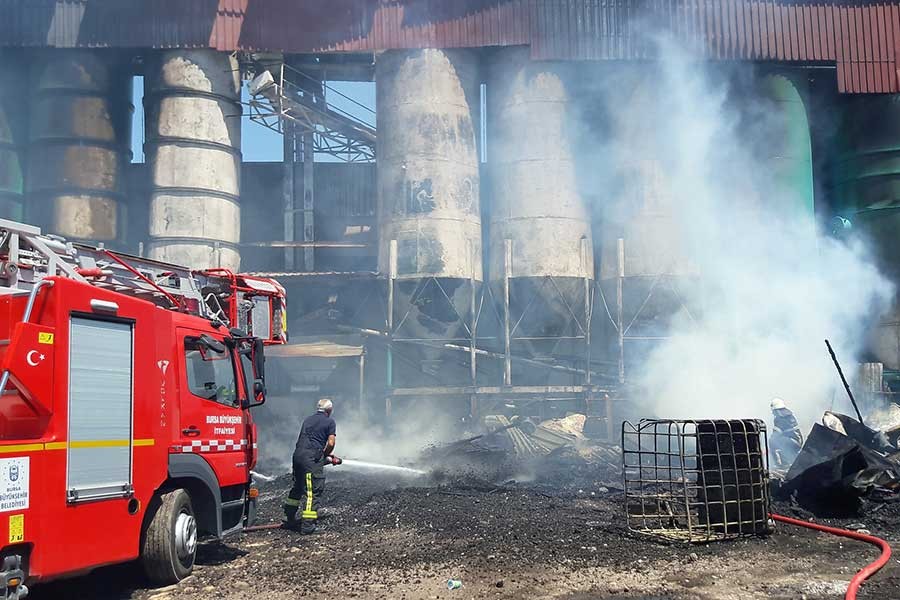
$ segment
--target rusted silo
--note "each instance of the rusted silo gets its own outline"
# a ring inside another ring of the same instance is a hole
[[[481,235],[478,150],[476,142],[478,94],[477,55],[468,50],[427,50],[389,51],[379,55],[376,62],[377,116],[378,127],[377,170],[379,242],[378,267],[382,275],[392,274],[392,246],[396,248],[395,327],[401,328],[397,336],[448,339],[459,336],[468,317],[472,289],[470,280],[477,288],[482,280]]]
[[[0,54],[0,218],[23,220],[23,196],[24,190],[25,154],[27,138],[27,122],[28,103],[22,101],[23,86],[27,86],[27,65],[23,56],[8,51]]]
[[[521,340],[520,351],[540,354],[557,347],[558,337],[584,334],[575,319],[585,320],[585,280],[593,280],[594,268],[589,210],[579,185],[576,164],[578,150],[576,146],[577,125],[570,87],[575,72],[572,65],[531,61],[527,47],[500,49],[490,60],[487,86],[488,108],[488,160],[490,168],[491,206],[489,241],[489,271],[495,297],[502,303],[504,278],[510,277],[509,294],[510,314],[516,330],[512,335],[531,340]],[[543,345],[538,338],[549,338]]]
[[[238,246],[240,239],[240,154],[241,108],[239,101],[240,76],[236,59],[228,54],[209,50],[173,50],[160,52],[150,60],[145,82],[146,156],[151,178],[150,223],[150,257],[187,265],[195,268],[214,267],[238,268],[240,261]]]
[[[880,270],[895,284],[900,284],[900,237],[897,233],[900,228],[900,95],[854,95],[843,100],[843,121],[839,143],[839,155],[834,168],[833,211],[851,219],[854,229],[867,239],[875,253]],[[900,303],[896,303],[881,319],[881,323],[874,329],[869,348],[880,363],[884,363],[885,369],[900,369]]]
[[[28,218],[51,232],[77,239],[99,241],[114,241],[123,227],[122,209],[125,187],[125,167],[130,160],[131,102],[131,77],[124,65],[112,54],[91,50],[50,50],[35,59],[32,70],[31,88],[34,100],[30,108],[28,162],[26,189],[28,197],[26,211]]]

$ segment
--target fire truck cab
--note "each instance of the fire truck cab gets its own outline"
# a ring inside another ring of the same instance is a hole
[[[28,583],[84,573],[103,565],[140,559],[150,579],[158,583],[174,583],[191,573],[200,536],[221,537],[240,530],[255,519],[255,494],[250,472],[256,460],[257,439],[250,409],[264,401],[264,343],[284,343],[284,290],[275,282],[222,272],[198,272],[41,236],[36,228],[0,220],[0,391],[0,586],[0,599],[26,596]],[[241,322],[246,330],[229,326]]]

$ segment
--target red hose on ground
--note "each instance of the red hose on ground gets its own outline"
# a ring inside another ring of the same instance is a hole
[[[892,551],[890,546],[886,541],[877,537],[848,530],[821,525],[776,514],[770,514],[772,519],[786,523],[857,540],[866,542],[881,548],[881,555],[877,559],[859,571],[851,580],[845,596],[845,600],[854,600],[861,584],[869,577],[886,565],[890,559]]]

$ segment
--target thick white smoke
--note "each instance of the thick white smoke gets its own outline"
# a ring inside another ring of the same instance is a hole
[[[675,218],[676,236],[686,242],[687,260],[700,276],[698,284],[685,287],[685,304],[692,308],[674,316],[669,337],[651,351],[637,376],[644,404],[653,407],[658,416],[678,418],[769,417],[769,400],[782,396],[805,428],[831,407],[853,414],[843,392],[831,395],[838,380],[823,341],[828,337],[850,375],[864,341],[867,321],[889,302],[894,288],[877,271],[863,245],[846,245],[814,231],[810,216],[789,208],[798,205],[798,198],[772,196],[766,185],[768,164],[761,157],[771,140],[767,106],[733,96],[734,72],[723,78],[724,68],[698,59],[672,41],[659,41],[661,61],[654,68],[648,104],[623,104],[621,95],[607,92],[607,113],[613,117],[609,149],[621,166],[645,158],[649,151],[658,161]]]

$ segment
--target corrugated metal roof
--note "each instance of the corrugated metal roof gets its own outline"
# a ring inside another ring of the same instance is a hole
[[[648,58],[651,47],[643,33],[657,23],[689,43],[698,44],[708,58],[836,63],[840,90],[846,92],[898,92],[897,57],[900,52],[900,2],[769,0],[150,0],[0,0],[0,45],[74,47],[210,47],[222,50],[282,50],[288,52],[358,52],[396,48],[530,45],[534,59],[596,60]]]

